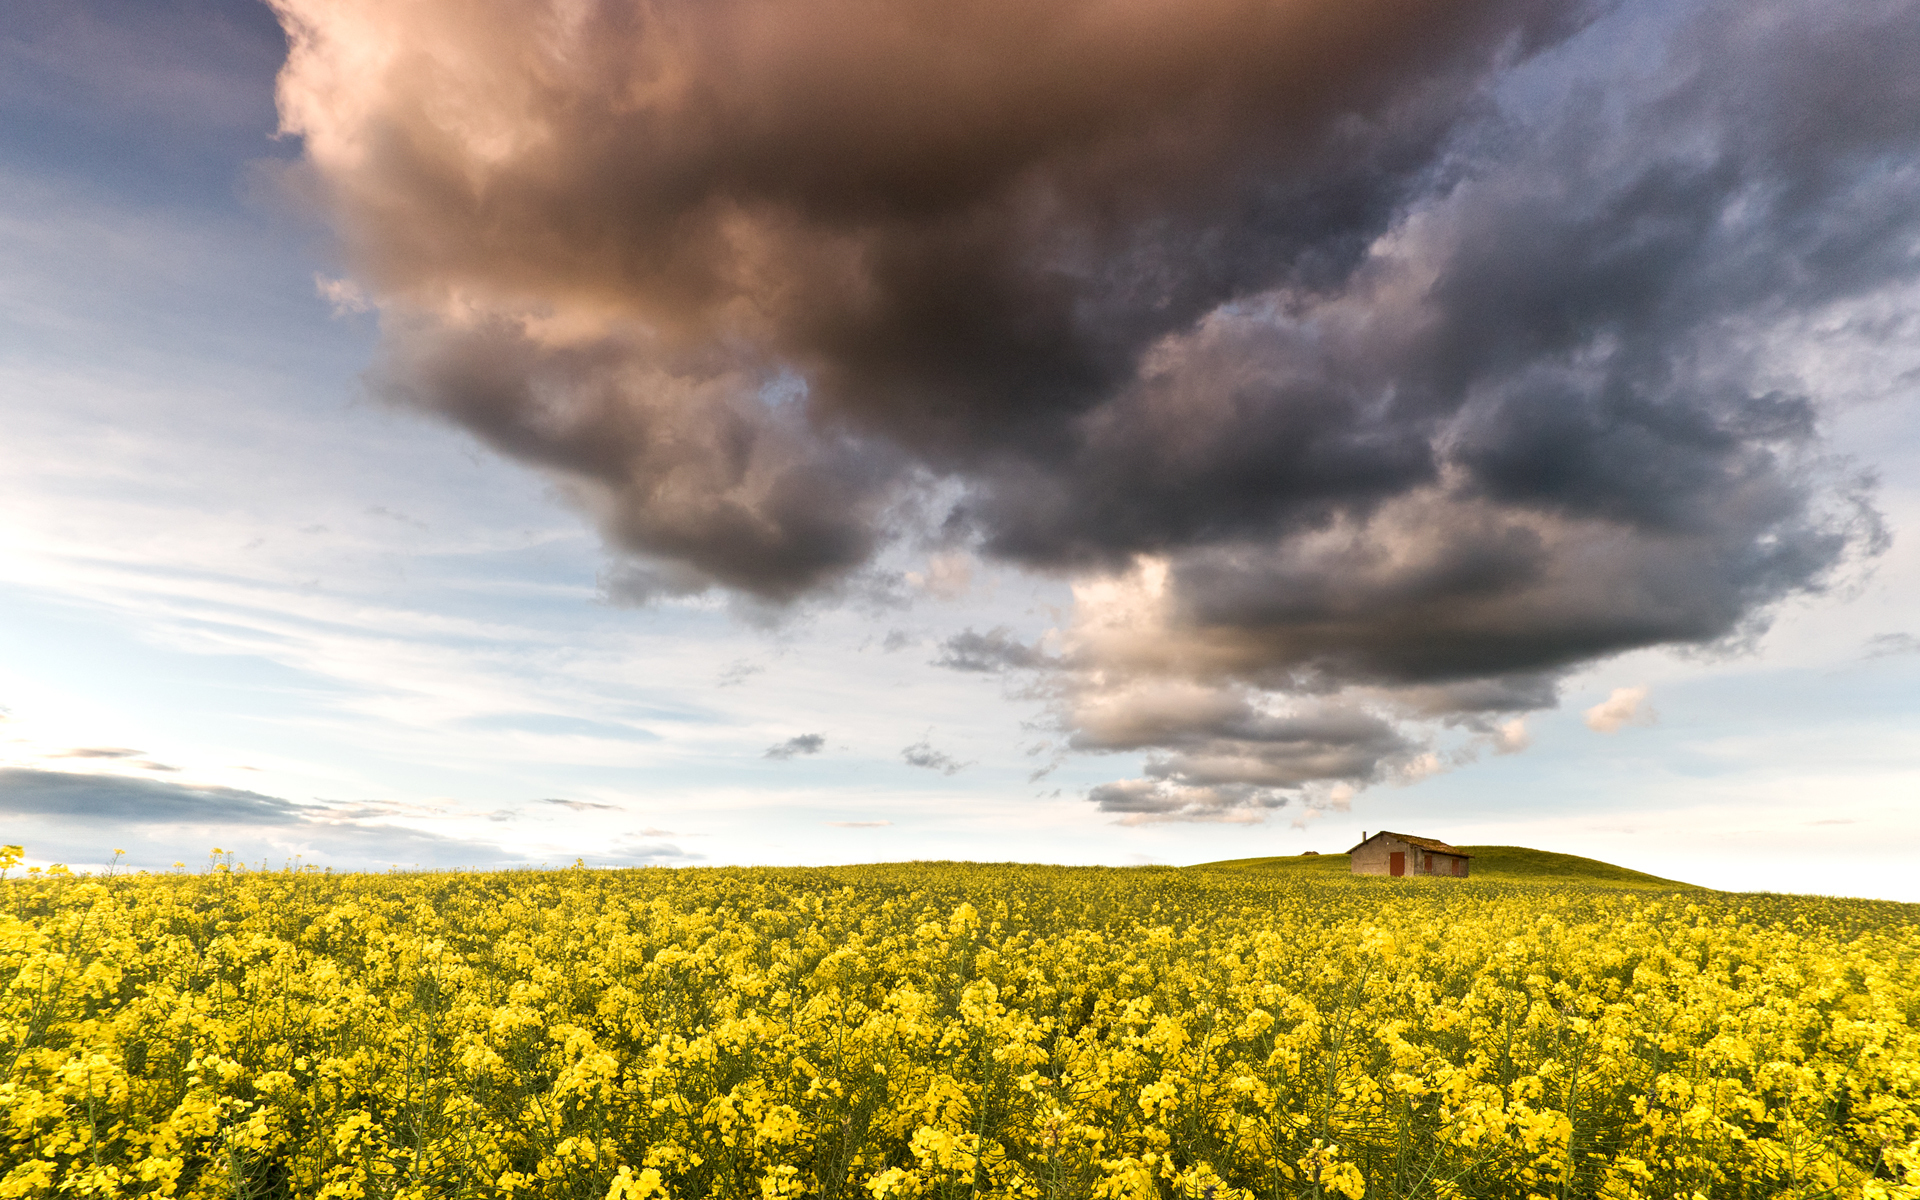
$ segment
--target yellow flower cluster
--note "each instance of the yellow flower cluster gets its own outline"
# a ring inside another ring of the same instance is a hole
[[[1258,873],[917,864],[850,868],[338,875],[303,870],[99,877],[40,873],[0,885],[0,1197],[444,1198],[965,1197],[1397,1197],[1550,1198],[1920,1197],[1920,933],[1914,907],[1873,902],[1421,880],[1276,878]]]

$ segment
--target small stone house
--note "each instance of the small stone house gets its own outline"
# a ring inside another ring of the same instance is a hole
[[[1351,849],[1351,873],[1355,875],[1430,876],[1464,878],[1468,876],[1470,855],[1435,839],[1382,831],[1364,839]]]

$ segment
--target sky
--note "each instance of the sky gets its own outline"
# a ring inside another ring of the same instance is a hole
[[[860,0],[14,0],[0,42],[0,835],[35,863],[203,869],[212,854],[349,869],[837,863],[940,859],[1133,865],[1346,849],[1371,830],[1566,851],[1715,887],[1920,899],[1920,414],[1920,2],[1424,0],[1080,0],[899,5]]]

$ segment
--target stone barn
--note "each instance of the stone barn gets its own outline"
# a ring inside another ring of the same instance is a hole
[[[1470,855],[1436,839],[1383,831],[1368,837],[1363,835],[1363,841],[1351,849],[1351,873],[1355,875],[1432,876],[1463,878],[1468,876]]]

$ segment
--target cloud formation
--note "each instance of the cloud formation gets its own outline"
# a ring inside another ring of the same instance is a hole
[[[878,8],[860,1],[273,0],[294,45],[279,88],[284,127],[305,138],[306,187],[338,229],[355,288],[382,312],[381,394],[460,424],[503,453],[548,471],[626,557],[608,592],[635,601],[723,586],[776,604],[845,587],[901,538],[940,548],[921,590],[960,595],[967,554],[1076,579],[1078,606],[1057,657],[998,630],[949,638],[939,662],[963,671],[1044,671],[1077,749],[1146,755],[1147,775],[1094,794],[1109,812],[1215,819],[1442,769],[1432,731],[1509,753],[1570,671],[1627,649],[1750,638],[1782,599],[1818,591],[1885,543],[1864,481],[1829,459],[1819,435],[1823,383],[1774,352],[1820,313],[1919,277],[1920,3],[1904,0],[1810,7],[1787,0],[1700,0],[1684,7],[1529,0],[1357,0],[1348,4],[994,0]]]
[[[41,815],[119,824],[210,823],[249,825],[286,825],[325,815],[324,811],[296,805],[281,799],[244,790],[222,787],[197,787],[137,778],[12,767],[0,769],[0,811],[12,816]]]
[[[1007,627],[1000,625],[982,634],[969,628],[944,640],[934,664],[952,670],[977,673],[997,673],[1012,669],[1031,669],[1053,665],[1048,656],[1038,647],[1025,644]]]
[[[1651,706],[1647,704],[1648,689],[1644,687],[1615,688],[1606,700],[1586,710],[1583,721],[1592,730],[1606,734],[1615,734],[1628,725],[1645,726],[1652,725],[1658,719]]]
[[[1866,640],[1864,658],[1870,659],[1920,653],[1920,637],[1904,632],[1875,634]]]
[[[794,736],[765,750],[763,757],[772,759],[785,760],[800,756],[818,754],[825,747],[825,734],[813,733]]]
[[[496,847],[401,827],[360,821],[355,810],[295,804],[280,798],[228,787],[190,785],[142,778],[11,767],[0,769],[0,817],[33,819],[37,825],[30,845],[35,853],[63,857],[73,861],[105,861],[112,843],[127,847],[132,862],[154,864],[173,858],[182,839],[199,836],[207,849],[216,842],[246,858],[318,854],[343,865],[381,868],[392,864],[446,866],[503,866],[517,860]]]
[[[558,798],[542,798],[538,803],[554,806],[563,807],[576,812],[599,811],[625,811],[618,806],[610,804]]]
[[[943,751],[934,749],[928,740],[923,740],[902,749],[902,759],[910,766],[937,771],[945,775],[954,775],[971,764],[957,759]]]

